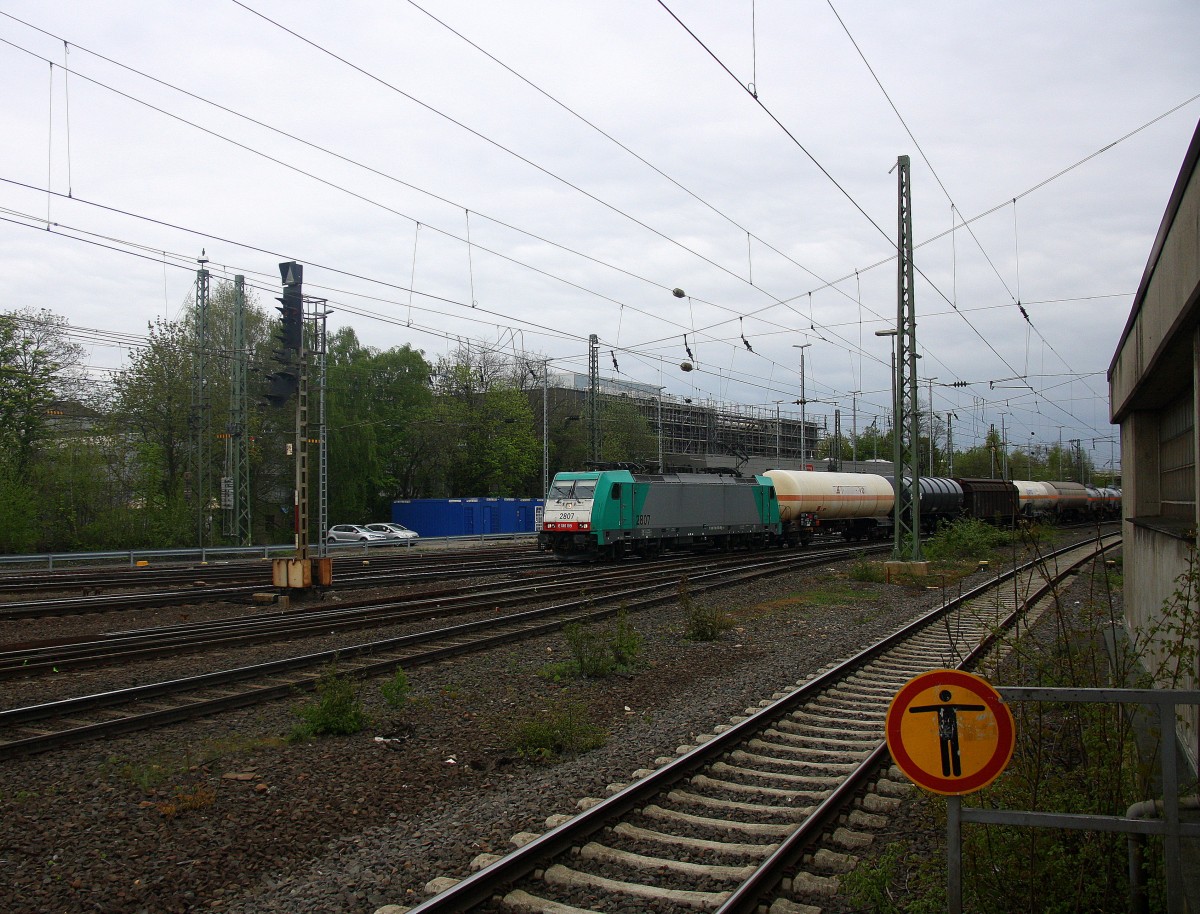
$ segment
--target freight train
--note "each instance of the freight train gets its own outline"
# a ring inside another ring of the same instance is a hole
[[[890,537],[897,496],[893,477],[870,474],[769,470],[760,476],[743,477],[734,473],[694,474],[644,474],[625,469],[557,473],[549,490],[537,542],[563,559],[614,559],[628,554],[650,557],[669,550],[731,549],[807,545],[817,533],[838,534],[849,541]],[[964,515],[1009,527],[1021,519],[1066,519],[1116,516],[1120,509],[1120,490],[1101,490],[1075,483],[1041,483],[987,479],[924,477],[919,480],[920,524],[923,534]],[[910,497],[906,479],[900,493],[901,504]]]

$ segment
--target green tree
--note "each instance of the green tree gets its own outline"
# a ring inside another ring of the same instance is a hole
[[[430,456],[430,443],[420,431],[429,414],[432,398],[428,384],[430,368],[421,353],[406,346],[380,351],[362,345],[351,328],[342,328],[333,336],[329,345],[327,411],[331,517],[367,520],[388,517],[391,500],[416,494],[420,462]]]
[[[11,461],[11,469],[21,478],[28,470],[38,444],[46,435],[48,426],[47,410],[56,399],[78,398],[83,390],[82,362],[84,349],[69,339],[69,329],[65,319],[47,310],[24,309],[0,314],[0,445]]]
[[[132,452],[124,481],[138,503],[151,510],[161,509],[183,500],[189,452],[193,436],[191,420],[191,383],[194,351],[184,325],[159,319],[148,326],[148,344],[131,352],[128,365],[115,375],[113,406],[114,431],[124,434]]]

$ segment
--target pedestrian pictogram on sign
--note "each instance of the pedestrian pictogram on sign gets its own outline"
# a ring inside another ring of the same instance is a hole
[[[936,793],[947,795],[961,795],[979,790],[991,783],[1007,766],[1014,747],[1014,727],[1011,713],[1001,697],[987,681],[975,675],[955,670],[940,669],[918,675],[905,684],[893,698],[886,719],[886,737],[889,750],[898,767],[916,784]]]

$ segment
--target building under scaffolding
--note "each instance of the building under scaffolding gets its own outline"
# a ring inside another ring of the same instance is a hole
[[[825,433],[822,423],[809,419],[802,435],[800,417],[779,407],[741,406],[660,394],[660,389],[651,385],[602,380],[600,386],[601,401],[619,398],[635,408],[659,438],[665,471],[730,468],[759,473],[764,467],[826,469],[824,460],[817,460]],[[577,374],[551,378],[552,384],[566,388],[563,393],[578,396],[580,414],[585,413],[588,375]],[[802,442],[806,460],[801,456]]]

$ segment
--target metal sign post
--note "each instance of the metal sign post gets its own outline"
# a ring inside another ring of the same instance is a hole
[[[1011,712],[997,691],[982,677],[956,670],[942,669],[919,674],[899,689],[889,708],[885,723],[888,748],[897,766],[919,787],[947,796],[947,823],[948,912],[961,914],[961,795],[980,790],[993,782],[1007,766],[1015,746],[1015,730]]]

